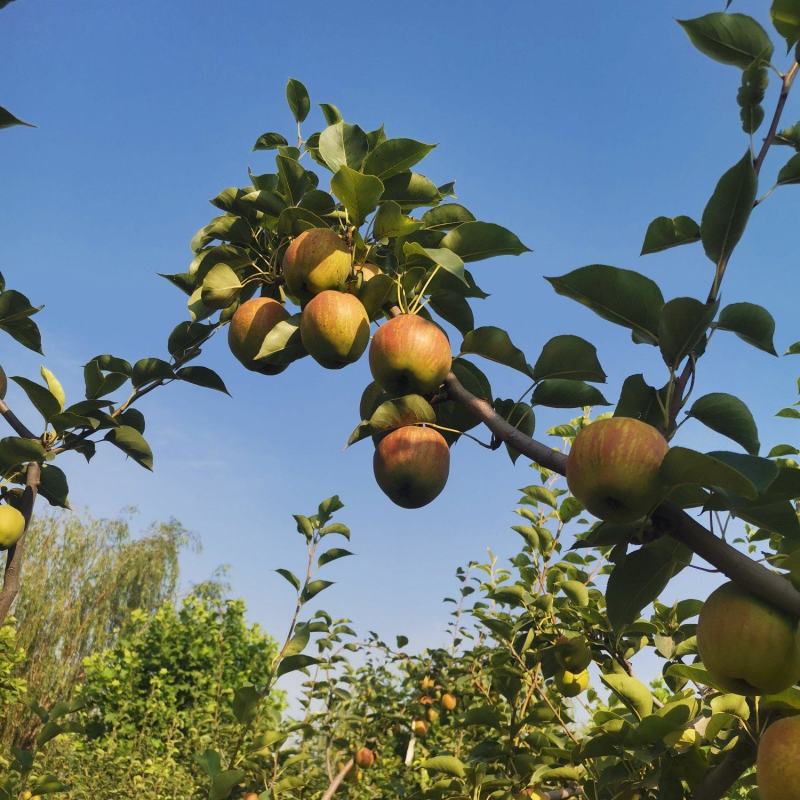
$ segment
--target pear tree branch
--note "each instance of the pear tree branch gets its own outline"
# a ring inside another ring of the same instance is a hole
[[[27,467],[26,474],[26,485],[23,493],[21,511],[25,519],[25,530],[19,540],[8,549],[3,579],[3,584],[0,590],[0,625],[3,624],[19,591],[21,571],[25,537],[32,517],[34,506],[38,492],[41,475],[40,465],[36,462],[30,462]]]
[[[719,538],[673,503],[664,502],[653,512],[653,521],[660,532],[676,539],[743,588],[774,606],[800,618],[800,594],[786,579],[764,567]],[[512,426],[492,408],[489,403],[473,395],[460,382],[452,372],[445,378],[445,386],[451,398],[463,405],[481,420],[498,439],[509,444],[539,465],[565,476],[567,456],[546,445],[533,439]]]

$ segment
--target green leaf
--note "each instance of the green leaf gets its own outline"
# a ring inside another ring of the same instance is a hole
[[[370,417],[369,422],[372,432],[381,432],[393,430],[397,428],[421,422],[432,423],[436,422],[436,415],[430,403],[424,398],[418,395],[413,394],[386,401],[380,404]]]
[[[476,261],[501,255],[519,255],[525,252],[530,252],[529,248],[524,245],[515,234],[503,227],[492,223],[477,221],[465,222],[448,232],[439,245],[444,248],[448,248],[456,253],[466,262]]]
[[[387,179],[384,184],[383,200],[392,200],[398,203],[403,210],[407,211],[418,207],[437,204],[441,199],[441,195],[437,187],[426,177],[420,174],[408,171],[400,173]]]
[[[425,212],[421,217],[421,221],[426,229],[437,230],[447,230],[455,227],[465,222],[475,221],[475,218],[470,211],[463,206],[455,203],[450,203],[437,206]]]
[[[760,24],[750,16],[736,13],[732,14],[714,12],[698,18],[678,21],[696,48],[706,55],[719,62],[745,69],[756,59],[768,63],[773,53],[773,46],[768,34]]]
[[[544,379],[535,387],[531,401],[533,405],[540,405],[557,408],[574,408],[588,406],[610,405],[599,390],[582,381],[558,379]]]
[[[189,366],[178,369],[175,374],[175,377],[186,382],[206,388],[213,389],[230,395],[221,377],[214,371],[206,367],[200,366]]]
[[[58,398],[48,389],[26,378],[18,376],[12,376],[11,380],[18,384],[23,390],[32,404],[39,412],[47,423],[62,410],[62,405]]]
[[[636,418],[656,427],[663,423],[663,414],[658,401],[658,390],[646,383],[642,374],[638,373],[627,377],[623,383],[618,403],[613,416]],[[664,392],[661,390],[662,400]]]
[[[142,466],[149,470],[153,469],[153,458],[151,449],[141,433],[132,426],[121,425],[110,430],[105,438]]]
[[[362,174],[343,164],[338,170],[331,180],[331,189],[347,210],[350,222],[357,227],[361,225],[369,214],[375,210],[384,191],[384,184],[376,177]]]
[[[339,109],[335,105],[327,103],[320,103],[319,105],[327,124],[332,125],[342,120],[342,115]]]
[[[449,291],[438,291],[430,297],[429,308],[465,335],[474,328],[474,315],[467,299],[455,292]]]
[[[315,187],[312,177],[313,173],[308,173],[297,160],[283,155],[277,155],[276,160],[279,178],[279,187],[282,193],[291,205],[297,205],[308,190]]]
[[[340,558],[354,555],[352,552],[343,548],[332,548],[318,556],[318,568]]]
[[[423,247],[419,242],[405,242],[403,246],[403,254],[406,260],[405,269],[419,265],[420,260],[423,265],[433,264],[442,268],[460,280],[463,284],[468,285],[464,268],[464,263],[460,257],[448,248],[433,248]]]
[[[562,277],[546,277],[557,293],[571,298],[588,307],[603,318],[630,329],[641,339],[656,345],[661,311],[664,304],[663,295],[655,282],[636,272],[605,265],[596,264],[576,269]]]
[[[257,140],[253,147],[253,151],[262,150],[273,150],[279,147],[288,145],[288,143],[284,136],[279,133],[273,132],[268,132],[261,135]]]
[[[474,354],[515,369],[530,377],[532,374],[532,370],[523,352],[513,344],[507,332],[495,326],[485,326],[471,331],[465,335],[461,347],[461,354]]]
[[[778,33],[786,39],[789,48],[800,39],[800,0],[773,0],[770,12],[772,22]]]
[[[533,378],[538,381],[547,378],[553,378],[599,382],[605,382],[606,376],[598,360],[595,346],[580,337],[572,335],[560,335],[552,338],[544,346],[533,368]]]
[[[238,784],[246,777],[246,773],[242,770],[238,769],[232,770],[224,770],[213,776],[211,790],[209,796],[209,800],[225,800],[230,797],[231,793],[237,784]]]
[[[34,783],[32,787],[31,791],[34,796],[39,795],[50,794],[58,792],[67,792],[72,788],[52,775],[47,775]]]
[[[777,180],[778,185],[787,185],[800,183],[800,152],[791,158],[781,169],[779,172]]]
[[[284,657],[290,657],[298,654],[302,652],[308,644],[310,637],[310,630],[307,624],[300,623],[296,626],[294,634],[287,644],[283,653]]]
[[[36,126],[20,119],[15,116],[4,107],[0,106],[0,129],[16,126],[36,127]]]
[[[773,341],[775,322],[771,314],[761,306],[747,302],[742,302],[729,305],[724,308],[714,326],[719,329],[733,332],[744,341],[772,355],[777,355]]]
[[[717,304],[708,305],[690,297],[680,297],[669,301],[663,306],[659,323],[658,340],[663,359],[668,366],[676,368],[684,358],[696,348],[703,338],[717,310]]]
[[[748,476],[732,466],[715,458],[709,454],[704,454],[682,447],[672,446],[661,464],[659,475],[662,482],[667,486],[673,487],[688,484],[698,485],[703,487],[724,489],[754,500],[758,495],[758,490]]]
[[[402,213],[400,206],[392,200],[380,204],[374,220],[373,231],[376,239],[383,239],[393,237],[405,236],[419,229],[422,223]]]
[[[258,353],[253,359],[257,368],[268,369],[274,372],[283,370],[293,361],[305,356],[307,352],[302,344],[299,328],[301,315],[298,313],[280,322],[272,328],[264,340]]]
[[[650,690],[639,680],[629,675],[620,673],[613,673],[609,674],[601,674],[601,680],[629,707],[642,719],[650,715],[653,710],[653,700]]]
[[[383,140],[364,160],[363,169],[365,173],[374,175],[383,180],[408,170],[424,158],[436,146],[405,138]]]
[[[365,133],[358,125],[351,125],[341,121],[327,127],[320,135],[318,147],[321,156],[332,172],[336,173],[342,166],[348,166],[354,170],[359,170],[368,151],[368,141]]]
[[[301,584],[299,578],[293,573],[291,571],[284,568],[279,568],[274,570],[286,580],[298,591],[300,591]]]
[[[700,240],[700,228],[694,220],[687,216],[682,215],[674,218],[663,216],[655,218],[650,224],[646,232],[641,255],[659,252],[674,247],[695,242]]]
[[[41,310],[41,307],[33,307],[26,296],[14,290],[0,291],[0,329],[6,332],[22,345],[36,352],[41,354],[41,337],[38,326],[29,318]]]
[[[19,437],[5,437],[0,440],[0,471],[4,472],[13,466],[32,461],[44,461],[45,453],[44,447],[38,439],[31,439]]]
[[[315,664],[320,663],[318,659],[308,655],[298,654],[282,659],[279,665],[275,677],[279,677],[290,672],[304,669]]]
[[[216,263],[204,277],[201,288],[201,300],[208,308],[215,309],[227,308],[238,296],[243,287],[235,271],[225,263]]]
[[[735,396],[724,393],[710,393],[696,400],[687,414],[697,419],[711,429],[738,442],[750,455],[757,455],[760,445],[756,425],[751,412],[745,404]]]
[[[44,464],[41,471],[40,486],[40,492],[48,501],[51,505],[69,509],[68,492],[68,483],[65,473],[57,466],[50,464]]]
[[[727,260],[744,232],[756,198],[758,182],[749,149],[739,162],[721,177],[703,213],[701,224],[701,236],[705,252],[709,259],[716,264]]]
[[[100,356],[88,362],[84,367],[84,376],[86,397],[91,400],[95,400],[114,391],[127,382],[130,373],[112,371],[105,375],[100,366]]]
[[[301,598],[303,602],[308,602],[318,594],[333,584],[334,582],[318,579],[308,583],[305,587],[302,593]]]
[[[460,778],[465,778],[466,774],[465,765],[457,758],[453,756],[448,756],[438,756],[424,760],[421,765],[422,768],[433,772],[439,772],[451,775]]]
[[[606,600],[608,617],[615,630],[620,631],[626,626],[634,622],[645,607],[658,598],[674,574],[684,555],[686,549],[677,542],[666,539],[660,539],[629,554],[613,568],[606,589]]]
[[[287,83],[286,90],[286,98],[290,109],[297,123],[303,122],[306,118],[310,110],[310,100],[308,92],[304,84],[297,80],[290,78]]]
[[[244,686],[236,689],[234,693],[233,704],[233,709],[234,715],[239,723],[243,725],[247,725],[255,719],[261,699],[261,695],[254,686]]]
[[[793,147],[796,150],[800,150],[800,121],[792,126],[781,131],[775,136],[775,144]]]
[[[151,381],[169,380],[174,377],[173,367],[167,362],[160,359],[151,357],[141,359],[134,364],[131,378],[133,386],[137,388]]]
[[[561,584],[560,588],[565,593],[572,603],[580,607],[586,607],[589,603],[589,594],[587,586],[582,582],[575,580],[568,580]]]

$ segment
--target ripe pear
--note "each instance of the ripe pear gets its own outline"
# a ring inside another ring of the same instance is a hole
[[[567,482],[571,492],[593,514],[602,520],[617,523],[633,522],[645,516],[655,508],[663,497],[664,489],[659,479],[659,469],[668,449],[668,442],[657,429],[637,419],[622,417],[614,417],[597,421],[581,429],[575,438],[568,457],[566,471]]]
[[[431,689],[435,687],[435,682],[433,678],[429,676],[426,676],[421,680],[420,685],[423,690]]]
[[[400,427],[382,437],[377,443],[373,459],[373,467],[376,480],[379,486],[392,501],[403,508],[419,508],[429,503],[439,495],[446,484],[449,473],[450,455],[448,445],[440,433],[431,427],[411,426]]]
[[[443,694],[441,698],[441,704],[444,709],[448,711],[454,711],[457,705],[457,698],[452,694],[448,692]]]
[[[289,318],[289,313],[279,302],[271,298],[261,297],[251,299],[240,305],[232,317],[228,330],[228,344],[234,356],[248,369],[271,375],[281,372],[286,367],[267,365],[257,365],[254,360],[270,331],[280,322]]]
[[[771,724],[761,736],[758,747],[756,768],[757,782],[761,800],[796,800],[800,783],[800,717],[794,716],[780,719]]]
[[[375,755],[374,751],[367,747],[361,747],[356,753],[354,757],[355,762],[358,767],[365,769],[372,767],[375,761]]]
[[[555,675],[555,680],[556,686],[561,694],[565,697],[575,697],[588,688],[589,682],[589,675],[588,670],[584,670],[576,674],[568,670],[565,670]]]
[[[574,673],[579,673],[586,669],[592,661],[592,654],[590,646],[583,636],[577,636],[571,637],[561,636],[557,641],[555,647],[555,655],[562,667]]]
[[[427,719],[430,723],[434,723],[438,721],[439,717],[439,713],[436,709],[431,707],[427,709],[426,714]]]
[[[717,684],[728,691],[744,695],[778,694],[800,680],[800,634],[797,620],[729,582],[712,592],[701,609],[697,629],[697,645],[703,664]]]
[[[449,342],[440,328],[433,323],[417,315],[403,314],[388,321],[378,329],[373,338],[369,353],[369,362],[373,377],[386,391],[397,395],[415,393],[424,395],[431,394],[441,385],[451,368],[452,358]]]
[[[412,731],[416,737],[420,738],[424,738],[427,734],[428,730],[428,724],[423,720],[414,720],[412,724]]]
[[[0,507],[0,550],[4,550],[9,548],[16,544],[24,532],[25,528],[25,519],[23,515],[19,510],[12,506],[7,504],[2,504]]]
[[[343,239],[329,228],[315,228],[303,232],[291,242],[284,253],[282,266],[288,292],[302,302],[325,290],[344,290],[351,271],[352,263],[351,253]]]
[[[331,369],[338,369],[358,360],[365,350],[369,342],[370,323],[366,310],[359,300],[352,295],[332,290],[326,290],[312,298],[304,308],[301,316],[300,331],[303,344],[311,356],[324,367]]]

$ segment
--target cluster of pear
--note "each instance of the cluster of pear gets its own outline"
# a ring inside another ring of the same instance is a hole
[[[363,302],[366,284],[382,270],[370,263],[354,265],[348,245],[335,231],[323,227],[303,231],[287,245],[281,265],[287,294],[301,304],[300,335],[305,350],[324,368],[339,369],[358,360],[369,346],[369,365],[381,400],[410,394],[429,395],[436,391],[450,371],[452,360],[449,342],[439,326],[414,313],[395,316],[380,326],[370,344],[370,313]],[[449,447],[443,436],[434,428],[407,424],[377,438],[373,465],[377,483],[390,499],[404,508],[418,508],[432,501],[444,489],[449,473]],[[283,304],[273,298],[261,297],[245,301],[231,317],[228,334],[229,348],[245,367],[271,375],[281,371],[283,367],[266,365],[256,359],[271,329],[291,316]]]
[[[556,687],[562,696],[571,698],[577,696],[587,689],[589,685],[589,675],[588,668],[592,660],[592,653],[588,642],[583,636],[560,636],[555,645],[555,656],[561,668],[554,676],[554,680]]]
[[[425,676],[420,683],[422,694],[418,701],[419,705],[424,712],[424,719],[420,717],[413,720],[411,728],[415,736],[423,739],[429,731],[429,725],[437,723],[440,717],[440,710],[436,707],[437,703],[443,711],[449,713],[455,711],[458,704],[457,696],[451,691],[442,691],[442,687],[438,686],[433,677]]]
[[[776,608],[731,581],[715,589],[704,604],[697,624],[697,644],[701,660],[715,686],[726,691],[746,696],[774,695],[788,690],[800,681],[800,631],[797,618]],[[571,492],[594,514],[603,520],[616,523],[632,522],[649,514],[662,499],[663,489],[659,480],[659,469],[668,449],[668,443],[657,429],[638,420],[619,417],[598,421],[581,430],[574,440],[567,463],[567,479]],[[800,749],[800,716],[782,718],[768,727],[758,745],[757,780],[762,800],[794,800],[800,793],[800,764],[795,757]],[[564,694],[581,692],[580,683],[569,670],[555,681]],[[561,688],[568,676],[566,691]]]

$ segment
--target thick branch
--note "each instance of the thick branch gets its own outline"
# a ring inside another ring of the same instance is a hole
[[[0,589],[0,626],[4,623],[19,590],[25,537],[32,517],[34,506],[38,492],[41,473],[40,465],[34,461],[28,464],[26,475],[26,486],[23,494],[21,511],[25,519],[25,530],[19,540],[8,551],[2,589]]]
[[[707,776],[700,787],[693,793],[693,800],[720,800],[728,796],[728,792],[742,774],[754,764],[756,753],[756,747],[752,740],[743,733],[734,747],[725,757]]]
[[[352,758],[345,763],[333,779],[320,800],[331,800],[331,799],[349,772],[354,767],[354,762]]]
[[[659,506],[653,514],[653,520],[660,531],[675,538],[735,582],[771,604],[800,618],[800,594],[787,580],[758,563],[714,535],[684,511],[668,501]],[[451,372],[445,380],[445,385],[451,397],[465,406],[483,421],[496,437],[509,444],[537,463],[562,475],[566,472],[566,455],[532,439],[512,426],[495,411],[488,402],[473,396]]]
[[[6,420],[14,431],[21,437],[25,438],[38,439],[37,435],[28,429],[10,409],[4,400],[0,399],[0,413]]]

